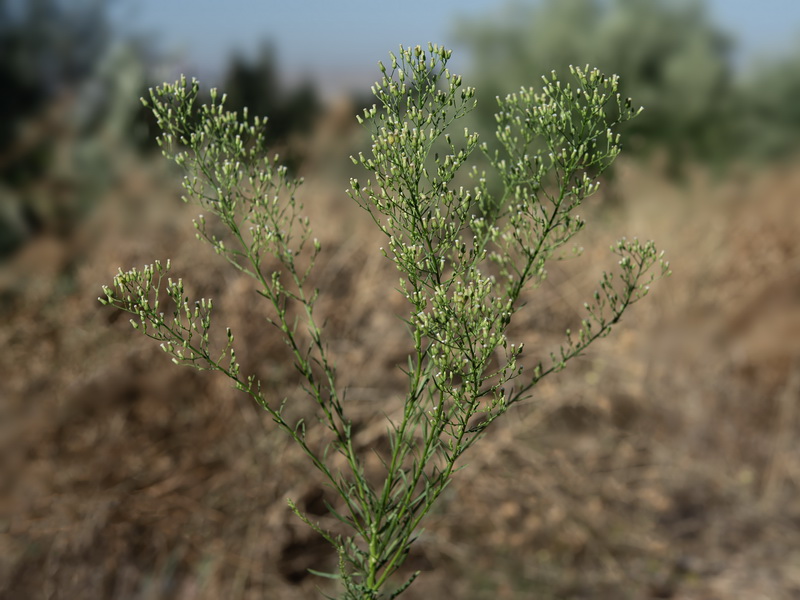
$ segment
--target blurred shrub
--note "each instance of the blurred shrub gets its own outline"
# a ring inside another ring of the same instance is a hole
[[[96,62],[109,43],[110,36],[103,0],[75,0],[68,3],[55,0],[26,0],[22,2],[0,0],[0,88],[3,92],[0,96],[0,157],[0,179],[15,181],[30,173],[30,165],[13,159],[18,157],[31,158],[27,152],[12,152],[12,146],[18,141],[22,120],[35,114],[58,93],[82,80],[94,69]]]
[[[787,55],[769,60],[762,60],[749,70],[741,86],[741,104],[746,108],[740,113],[742,117],[739,123],[739,147],[747,150],[753,156],[762,160],[774,160],[796,151],[800,142],[800,59],[800,42]]]
[[[474,73],[470,76],[480,91],[478,114],[484,128],[494,126],[491,116],[496,106],[495,97],[538,82],[541,76],[554,70],[562,77],[570,64],[591,65],[620,76],[623,95],[633,97],[646,108],[641,116],[627,125],[628,138],[639,152],[657,147],[665,149],[672,167],[676,168],[687,158],[714,158],[726,152],[730,106],[733,96],[733,73],[729,56],[732,44],[711,21],[700,3],[670,3],[663,0],[545,0],[535,5],[517,3],[508,5],[496,18],[465,21],[458,28],[458,42],[472,51]]]
[[[70,126],[69,93],[96,70],[98,60],[103,57],[111,39],[104,0],[74,0],[67,2],[56,0],[0,0],[0,133],[0,256],[9,253],[33,232],[47,224],[61,228],[64,215],[73,213],[69,193],[72,182],[53,176],[54,171],[64,170],[65,141]],[[50,185],[42,185],[46,178]]]

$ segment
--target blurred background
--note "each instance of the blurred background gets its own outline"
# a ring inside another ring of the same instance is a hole
[[[536,352],[547,353],[575,323],[602,270],[615,263],[606,248],[621,235],[652,238],[667,251],[673,270],[612,334],[488,432],[428,520],[408,564],[422,571],[408,598],[479,599],[791,599],[800,597],[800,107],[800,5],[792,0],[677,2],[663,0],[417,1],[391,5],[363,0],[283,2],[235,0],[0,0],[0,573],[1,598],[219,599],[320,597],[307,569],[334,570],[335,556],[285,505],[288,496],[323,524],[330,522],[323,500],[333,501],[299,452],[221,377],[174,367],[154,345],[132,332],[126,317],[99,306],[96,298],[118,269],[169,258],[195,295],[215,298],[219,321],[236,332],[243,366],[302,408],[304,397],[282,341],[254,324],[265,315],[253,288],[193,239],[195,207],[180,203],[180,176],[156,150],[154,123],[137,99],[150,87],[183,73],[228,92],[229,106],[268,116],[267,136],[294,172],[307,178],[301,196],[325,250],[314,277],[322,292],[318,307],[366,451],[383,443],[382,415],[401,399],[407,343],[394,267],[380,255],[381,235],[343,192],[358,173],[347,157],[370,144],[354,115],[370,104],[377,63],[402,44],[444,43],[454,50],[453,69],[478,89],[478,107],[468,122],[491,142],[495,96],[538,83],[542,74],[585,62],[620,75],[624,91],[646,110],[624,130],[625,151],[582,212],[589,221],[583,258],[552,265],[547,283],[529,297],[513,335]]]

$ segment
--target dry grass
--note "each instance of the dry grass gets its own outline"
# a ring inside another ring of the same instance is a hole
[[[679,186],[647,170],[623,164],[619,183],[622,205],[613,211],[590,207],[595,231],[581,241],[588,251],[582,260],[555,264],[548,283],[532,296],[515,333],[532,349],[548,350],[580,315],[576,309],[611,256],[604,249],[620,234],[654,237],[669,252],[675,276],[660,284],[612,335],[564,373],[538,386],[535,396],[490,430],[431,516],[409,562],[423,573],[407,598],[477,599],[489,598],[745,600],[797,598],[800,593],[800,422],[800,237],[800,171],[794,163],[711,183],[700,172]],[[179,206],[173,174],[141,165],[120,182],[92,217],[66,237],[41,236],[1,267],[1,450],[7,473],[0,482],[0,594],[3,598],[230,599],[318,597],[306,568],[332,568],[332,553],[285,506],[288,495],[325,523],[324,491],[302,455],[221,377],[175,368],[154,346],[131,331],[126,319],[100,307],[94,299],[118,267],[169,257],[197,295],[213,296],[221,311],[217,323],[231,325],[241,342],[245,369],[254,369],[279,397],[287,396],[302,412],[304,399],[282,342],[260,323],[263,308],[249,286],[192,238],[192,207]],[[339,141],[350,133],[332,124],[320,135],[311,164],[325,176],[306,185],[306,203],[327,250],[316,274],[324,293],[318,307],[361,429],[357,441],[365,450],[383,443],[382,411],[390,411],[403,391],[400,371],[407,348],[394,269],[376,250],[381,241],[368,220],[344,195],[348,167]],[[341,164],[321,157],[343,156]]]

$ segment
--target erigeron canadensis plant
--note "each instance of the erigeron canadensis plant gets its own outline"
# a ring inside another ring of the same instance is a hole
[[[408,554],[420,524],[453,477],[462,456],[497,418],[528,396],[542,378],[559,371],[597,339],[606,336],[628,308],[647,294],[649,283],[669,271],[652,242],[623,239],[611,248],[619,257],[619,273],[603,275],[596,292],[585,305],[586,317],[545,362],[525,367],[520,359],[524,344],[509,342],[506,333],[526,288],[544,280],[546,263],[586,225],[574,211],[598,186],[586,173],[602,171],[620,152],[620,140],[612,128],[639,112],[617,93],[617,79],[588,68],[573,68],[574,84],[562,84],[554,75],[545,79],[543,90],[523,89],[498,101],[497,135],[503,151],[490,152],[470,130],[459,131],[456,122],[474,107],[474,91],[446,67],[452,52],[435,44],[399,49],[373,89],[378,102],[358,118],[372,133],[371,154],[352,158],[369,173],[367,180],[350,180],[349,196],[368,213],[387,238],[382,252],[400,272],[400,291],[409,303],[405,321],[413,347],[403,371],[408,381],[401,416],[387,421],[390,449],[381,458],[381,479],[366,474],[364,457],[356,449],[344,390],[337,384],[337,371],[314,308],[320,292],[308,280],[321,249],[294,193],[300,184],[264,147],[263,120],[225,111],[223,97],[212,91],[210,104],[197,107],[198,83],[184,80],[152,90],[148,101],[162,130],[159,140],[165,154],[186,170],[184,200],[194,199],[230,232],[223,240],[201,214],[195,222],[197,234],[238,270],[257,281],[259,293],[271,307],[267,322],[279,329],[305,382],[304,388],[331,440],[321,449],[308,442],[305,421],[290,419],[283,399],[274,397],[256,376],[242,372],[236,358],[234,332],[226,329],[226,341],[217,347],[210,336],[213,302],[188,298],[182,280],[169,277],[170,261],[119,273],[100,301],[132,314],[132,326],[158,341],[175,363],[223,373],[267,412],[274,422],[300,446],[342,503],[330,512],[343,523],[345,534],[324,530],[289,501],[294,512],[335,547],[338,557],[342,598],[350,600],[396,598],[418,574],[398,583],[392,578]],[[484,174],[467,168],[474,151],[485,151],[505,190],[501,198],[490,197]],[[467,188],[454,182],[465,169],[473,179]],[[289,313],[290,306],[299,309],[304,328]]]

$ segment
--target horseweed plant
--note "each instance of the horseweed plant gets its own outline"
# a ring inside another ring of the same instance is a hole
[[[546,361],[523,368],[520,358],[524,345],[509,343],[506,333],[526,286],[538,286],[546,276],[545,265],[586,223],[572,212],[599,186],[594,178],[619,154],[621,140],[611,129],[639,113],[618,91],[617,79],[588,68],[571,70],[577,85],[563,85],[554,74],[545,78],[543,90],[523,89],[498,101],[497,132],[501,150],[491,151],[471,132],[453,125],[474,107],[474,91],[446,68],[451,51],[430,43],[427,47],[400,48],[372,90],[379,101],[357,118],[372,132],[371,154],[351,158],[370,173],[368,181],[350,180],[349,196],[370,215],[387,239],[383,253],[400,270],[400,290],[410,305],[405,321],[414,345],[404,372],[409,381],[401,416],[387,420],[389,450],[381,456],[381,477],[366,474],[364,458],[355,448],[353,422],[314,308],[319,293],[308,280],[321,249],[295,196],[300,184],[275,157],[267,157],[263,134],[264,120],[224,111],[224,99],[212,89],[210,104],[197,107],[198,83],[184,79],[151,90],[149,102],[162,132],[158,139],[165,155],[186,170],[184,199],[193,198],[231,232],[225,239],[217,236],[202,214],[195,222],[196,233],[237,269],[256,280],[259,293],[273,307],[267,321],[281,331],[322,424],[329,430],[329,443],[320,449],[307,440],[305,421],[292,419],[284,412],[285,402],[269,397],[258,378],[241,373],[230,328],[219,346],[210,338],[212,301],[188,299],[182,280],[169,278],[170,261],[119,273],[99,301],[132,314],[132,326],[158,341],[175,363],[222,372],[255,401],[300,446],[342,502],[328,510],[344,524],[343,533],[328,532],[289,503],[296,514],[335,547],[339,557],[339,574],[323,574],[340,580],[343,599],[396,598],[418,575],[396,582],[392,578],[408,554],[421,521],[453,477],[458,461],[493,421],[523,399],[542,378],[559,371],[597,339],[606,336],[628,307],[647,294],[649,283],[669,270],[652,243],[622,239],[611,248],[619,257],[619,273],[603,275],[579,328]],[[466,166],[475,150],[481,151],[502,182],[502,194],[491,193],[485,173]],[[307,334],[288,313],[291,305],[299,309]],[[469,188],[455,184],[465,171],[472,178]],[[163,312],[162,287],[172,312]]]

